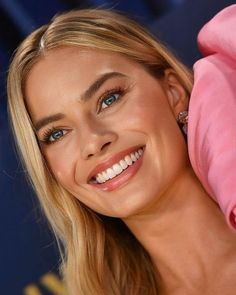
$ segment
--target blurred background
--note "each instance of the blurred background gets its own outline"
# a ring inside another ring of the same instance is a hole
[[[99,6],[111,8],[122,11],[134,18],[149,29],[171,49],[184,63],[191,67],[201,56],[197,48],[196,38],[199,30],[211,17],[223,8],[236,2],[235,1],[219,0],[137,0],[130,1],[126,0],[107,1],[101,0],[20,0],[0,0],[0,201],[0,294],[13,295],[66,295],[58,273],[59,257],[53,236],[40,210],[36,199],[26,179],[24,171],[19,161],[9,127],[6,105],[6,91],[5,87],[7,70],[10,58],[18,44],[32,31],[43,24],[48,22],[54,14],[76,8],[98,7]]]

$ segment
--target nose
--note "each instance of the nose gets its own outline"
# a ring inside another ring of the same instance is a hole
[[[115,142],[117,138],[117,134],[109,128],[102,126],[97,123],[91,123],[83,126],[82,135],[80,139],[81,147],[81,157],[85,160],[105,152],[109,147],[111,144]]]

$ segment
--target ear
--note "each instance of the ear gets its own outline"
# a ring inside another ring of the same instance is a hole
[[[177,118],[178,114],[182,111],[184,111],[188,109],[189,100],[189,96],[187,92],[184,87],[179,80],[175,72],[171,69],[167,69],[166,71],[165,69],[164,85],[168,100],[170,106],[172,110],[175,117]]]

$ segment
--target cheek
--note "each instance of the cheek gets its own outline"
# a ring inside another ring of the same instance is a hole
[[[52,173],[56,179],[63,187],[67,188],[72,186],[72,182],[74,178],[73,173],[75,169],[74,158],[70,155],[73,155],[73,153],[64,153],[57,151],[48,151],[44,153],[46,161]]]
[[[166,97],[159,95],[159,97],[148,96],[150,99],[140,101],[135,109],[133,122],[137,129],[137,130],[141,130],[147,135],[149,151],[150,151],[150,162],[153,170],[157,170],[161,180],[164,175],[170,180],[177,176],[181,171],[187,167],[188,161],[187,145],[173,113],[170,107]]]
[[[136,105],[132,114],[133,121],[135,126],[137,126],[137,129],[142,130],[150,136],[150,138],[154,138],[163,144],[166,149],[172,143],[172,147],[178,144],[183,141],[183,137],[178,126],[175,116],[168,102],[168,100],[164,93],[163,94],[160,90],[155,97],[151,92],[146,99],[140,99]]]
[[[149,131],[149,125],[153,125],[153,121],[157,121],[158,114],[147,100],[146,101],[138,96],[134,97],[131,97],[119,111],[113,117],[108,120],[110,120],[109,124],[118,132],[123,131],[137,131],[141,133]]]
[[[127,118],[127,122],[128,122],[140,130],[145,130],[149,132],[154,131],[159,131],[164,128],[166,124],[170,121],[170,118],[173,119],[173,115],[169,106],[167,99],[162,91],[159,88],[158,91],[148,92],[149,91],[143,92],[142,90],[137,92],[134,98],[130,100],[128,110],[124,117]]]

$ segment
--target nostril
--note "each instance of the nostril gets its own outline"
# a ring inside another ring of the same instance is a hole
[[[102,147],[101,150],[103,150],[112,143],[110,142],[105,143]]]
[[[100,150],[101,151],[105,150],[111,143],[112,142],[108,142],[103,145],[102,146]],[[89,158],[95,154],[91,153],[89,154],[88,154],[87,158]]]

